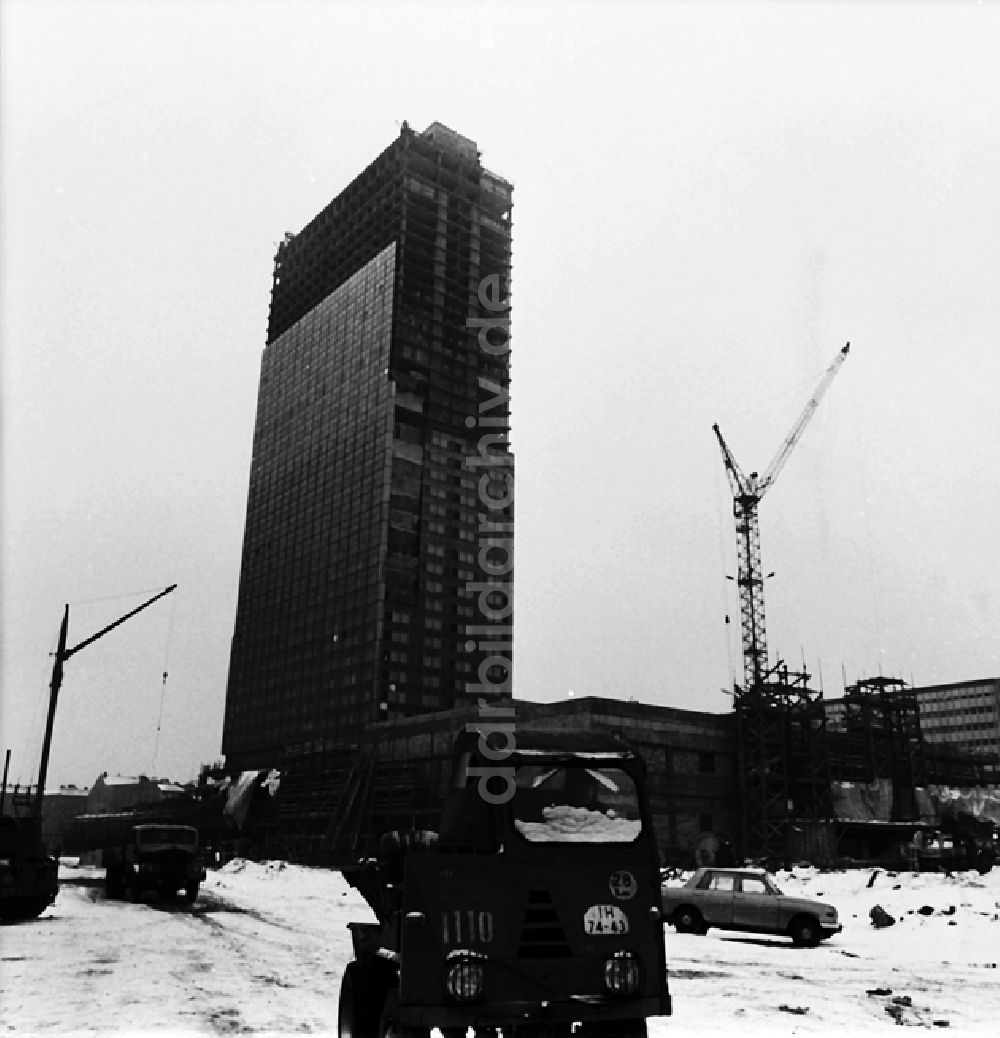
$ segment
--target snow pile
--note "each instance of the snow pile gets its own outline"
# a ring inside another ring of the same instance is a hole
[[[637,838],[641,829],[641,821],[619,817],[611,809],[606,813],[585,808],[566,805],[556,805],[543,808],[543,822],[532,822],[515,819],[516,828],[530,842],[593,842],[597,843],[630,842]]]
[[[219,869],[218,873],[222,875],[234,875],[242,872],[249,868],[255,876],[259,877],[283,871],[287,867],[287,863],[280,860],[266,861],[258,863],[247,859],[237,857],[232,859]]]

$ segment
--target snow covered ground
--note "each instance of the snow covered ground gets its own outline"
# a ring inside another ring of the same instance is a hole
[[[338,873],[274,863],[234,862],[210,874],[196,904],[105,902],[101,870],[63,865],[58,901],[36,921],[0,927],[0,1035],[55,1035],[334,1034],[340,975],[351,954],[347,921],[369,918],[367,907]],[[816,949],[797,949],[787,939],[714,932],[703,937],[666,932],[674,1016],[650,1021],[650,1038],[721,1035],[835,1035],[905,1026],[947,1029],[957,1035],[997,1034],[1000,1015],[1000,873],[947,876],[878,873],[870,888],[868,871],[824,873],[803,869],[776,876],[784,892],[824,898],[838,907],[845,931]],[[868,915],[876,903],[897,918],[895,926],[875,930]]]

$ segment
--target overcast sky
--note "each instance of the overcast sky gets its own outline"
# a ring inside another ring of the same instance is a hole
[[[0,1],[0,169],[2,173],[2,749],[11,748],[11,781],[35,777],[61,611],[69,603],[71,647],[173,582],[179,589],[68,661],[52,750],[49,783],[91,784],[101,771],[188,778],[219,756],[261,351],[264,344],[274,251],[285,232],[299,230],[397,135],[402,119],[419,129],[438,119],[479,143],[485,165],[514,183],[512,442],[517,458],[515,695],[536,701],[597,694],[718,712],[732,707],[725,690],[741,673],[732,502],[711,424],[717,421],[743,470],[764,470],[837,351],[849,340],[852,352],[760,511],[770,653],[811,671],[831,698],[859,676],[883,673],[922,685],[1000,675],[1000,190],[1000,6],[994,3],[664,3],[401,4],[214,0]]]

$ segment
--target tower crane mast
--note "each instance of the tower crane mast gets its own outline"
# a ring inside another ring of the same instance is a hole
[[[847,357],[850,347],[849,341],[838,353],[823,375],[819,384],[762,476],[755,472],[745,475],[726,443],[717,423],[713,425],[733,495],[733,511],[737,535],[738,559],[738,583],[741,611],[741,634],[744,663],[744,690],[760,689],[768,672],[768,659],[758,513],[759,502],[776,479],[819,405],[830,384]]]

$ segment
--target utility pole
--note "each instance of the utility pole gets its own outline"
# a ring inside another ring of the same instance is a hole
[[[65,662],[75,654],[174,590],[178,587],[175,583],[72,648],[67,649],[69,606],[65,605],[50,683],[50,692],[46,725],[39,768],[37,791],[32,810],[33,817],[40,818],[41,814],[57,701],[62,682]]]

